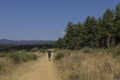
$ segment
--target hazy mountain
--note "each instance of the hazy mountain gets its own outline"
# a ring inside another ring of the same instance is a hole
[[[0,44],[9,44],[22,45],[29,45],[42,44],[51,44],[55,42],[56,41],[44,40],[22,40],[18,41],[5,39],[0,39]]]

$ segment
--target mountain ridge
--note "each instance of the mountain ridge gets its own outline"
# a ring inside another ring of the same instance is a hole
[[[44,44],[51,44],[55,42],[56,41],[50,40],[14,40],[4,39],[0,39],[0,44],[7,44],[5,45],[9,44],[22,45],[31,45]]]

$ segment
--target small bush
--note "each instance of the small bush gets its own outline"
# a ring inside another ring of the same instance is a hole
[[[15,52],[10,54],[10,56],[13,61],[13,62],[18,63],[30,60],[33,60],[37,58],[37,56],[35,54],[26,52],[27,51],[17,51]]]
[[[120,44],[116,46],[113,52],[113,55],[116,56],[120,55]]]
[[[3,61],[0,60],[0,71],[3,69],[4,65]]]
[[[56,60],[58,60],[62,58],[63,56],[64,58],[64,53],[59,52],[59,53],[56,54],[55,59]]]
[[[82,49],[82,52],[85,53],[91,53],[92,51],[92,49],[87,47],[86,47]]]
[[[79,75],[74,73],[72,73],[68,76],[68,80],[80,80]]]
[[[39,48],[37,47],[35,47],[30,51],[35,52],[39,50]]]
[[[42,53],[46,53],[47,52],[46,49],[42,48],[43,49],[40,49],[41,54]]]
[[[33,60],[37,59],[37,56],[35,54],[31,53],[26,53],[28,54],[28,58],[29,60]]]
[[[56,53],[55,58],[55,60],[58,60],[66,56],[70,56],[71,55],[71,51],[70,50],[66,50],[62,49],[61,50],[57,49],[53,51]]]

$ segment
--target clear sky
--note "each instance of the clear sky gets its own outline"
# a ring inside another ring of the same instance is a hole
[[[56,40],[60,37],[63,36],[63,32],[66,27],[66,26],[69,21],[73,21],[75,23],[79,22],[83,22],[86,18],[88,16],[94,16],[97,18],[101,16],[105,11],[108,8],[114,9],[116,4],[119,2],[120,2],[120,0],[0,0],[0,39],[4,39],[19,40]]]

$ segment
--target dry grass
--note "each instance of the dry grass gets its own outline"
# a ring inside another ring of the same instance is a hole
[[[9,75],[10,75],[14,72],[12,71],[15,71],[18,65],[16,65],[8,58],[7,58],[3,60],[1,58],[1,62],[2,66],[1,64],[2,69],[0,71],[0,80],[9,80],[11,79],[8,79]]]
[[[23,62],[22,62],[18,64],[14,63],[13,59],[8,55],[5,57],[0,57],[0,80],[17,80],[18,78],[18,76],[19,78],[21,74],[22,76],[23,72],[24,74],[27,69],[28,71],[28,67],[34,63],[34,59],[33,61],[31,60],[30,60],[26,62],[27,61]],[[33,53],[39,57],[40,57],[43,55],[37,52],[35,52]]]
[[[24,72],[25,73],[30,70],[29,66],[33,65],[35,61],[32,61],[24,62],[20,64],[16,64],[11,61],[5,60],[4,70],[3,68],[0,75],[0,80],[18,80],[19,78],[20,76],[21,78],[21,74],[22,76]]]
[[[58,61],[56,61],[57,66],[60,71],[62,75],[61,75],[63,80],[120,80],[120,57],[115,58],[112,54],[108,54],[103,51],[99,50],[95,51],[94,52],[89,54],[85,54],[79,51],[77,52],[78,51],[74,52],[74,50],[71,55],[67,56],[66,56],[60,60]]]

